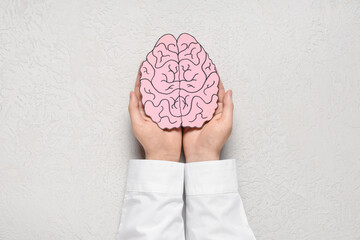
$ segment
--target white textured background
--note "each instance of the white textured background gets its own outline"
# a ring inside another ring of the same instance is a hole
[[[226,88],[233,88],[235,103],[235,123],[233,133],[222,154],[222,158],[237,157],[240,189],[250,223],[258,240],[360,240],[360,1],[213,1],[197,2],[155,0],[151,1],[87,1],[1,0],[0,5],[0,240],[98,239],[102,240],[113,239],[118,228],[125,185],[127,163],[129,158],[141,157],[141,150],[132,135],[127,111],[128,93],[133,87],[139,64],[161,35],[169,32],[177,36],[184,31],[194,35],[209,53],[219,72]]]

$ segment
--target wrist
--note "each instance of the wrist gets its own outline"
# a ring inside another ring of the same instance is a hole
[[[145,151],[145,159],[152,160],[161,160],[168,161],[179,162],[180,160],[180,153],[178,154],[173,154],[165,152],[156,152],[146,153]]]
[[[186,162],[190,163],[191,162],[209,161],[215,160],[219,160],[220,158],[220,153],[207,151],[205,152],[189,154],[185,154]]]

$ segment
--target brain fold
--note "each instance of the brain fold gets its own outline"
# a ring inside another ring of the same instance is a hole
[[[195,38],[188,34],[182,34],[176,39],[172,34],[166,34],[160,38],[141,66],[140,89],[142,100],[146,114],[161,128],[165,128],[169,129],[181,127],[200,127],[207,121],[211,119],[217,107],[219,78],[214,65],[202,46],[197,42]]]

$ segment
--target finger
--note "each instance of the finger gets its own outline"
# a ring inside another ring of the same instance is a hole
[[[144,107],[141,101],[139,100],[138,106],[139,104],[139,110],[140,114],[144,119],[147,118],[147,115],[145,114]]]
[[[220,78],[220,77],[219,75],[218,92],[218,97],[217,106],[218,104],[216,111],[215,110],[215,115],[220,114],[218,113],[222,113],[223,109],[223,103],[225,92],[225,90],[222,82]]]
[[[220,78],[219,80],[219,84],[218,99],[218,103],[223,103],[225,92],[225,90],[222,82]]]
[[[134,92],[132,90],[130,93],[130,98],[129,105],[128,107],[131,120],[133,124],[136,123],[140,123],[141,121],[141,116],[139,108],[139,101],[136,96]]]
[[[223,109],[223,103],[218,102],[217,105],[216,111],[215,111],[214,115],[216,115],[220,113],[222,113]]]
[[[227,122],[232,122],[233,116],[233,109],[234,107],[232,97],[232,90],[228,90],[225,94],[224,98],[223,109],[222,115],[221,118],[222,119]]]
[[[134,91],[138,99],[141,100],[140,85],[141,72],[141,68],[143,64],[143,61],[140,65],[138,72],[137,78],[135,83],[135,87]]]
[[[141,100],[142,99],[142,95],[140,91],[140,84],[141,72],[141,68],[143,64],[146,61],[143,61],[140,66],[137,79],[135,86],[135,93],[139,101],[139,107],[140,113],[143,118],[147,118],[147,115],[145,114],[144,107]]]

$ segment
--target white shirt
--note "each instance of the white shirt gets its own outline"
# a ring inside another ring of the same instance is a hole
[[[238,192],[236,169],[236,163],[234,159],[227,160],[209,161],[189,163],[181,163],[157,160],[130,160],[129,165],[126,190],[118,235],[118,240],[239,240],[256,240],[248,223],[241,198]],[[184,206],[183,192],[184,188],[185,183],[185,222],[182,213]]]

